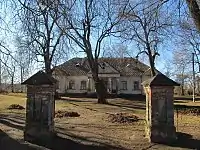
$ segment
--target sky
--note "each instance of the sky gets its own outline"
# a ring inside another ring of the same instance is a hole
[[[0,11],[1,17],[4,21],[1,21],[2,26],[0,27],[1,33],[0,41],[4,43],[8,48],[11,52],[12,52],[16,51],[16,47],[15,38],[16,33],[21,31],[17,30],[16,29],[18,22],[15,22],[13,18],[13,13],[11,7],[10,9],[10,4],[6,4],[8,5],[2,5]],[[169,39],[173,37],[167,37],[167,41],[166,39],[159,47],[159,52],[160,56],[157,57],[156,62],[156,68],[162,72],[165,73],[166,71],[166,67],[172,59],[173,49],[176,49],[177,47],[176,43],[173,41],[177,39]],[[127,56],[135,57],[137,55],[138,51],[136,46],[133,41],[130,41],[121,45],[127,47],[128,55],[126,55]],[[107,48],[107,47],[111,48],[119,46],[121,42],[119,39],[113,38],[107,38],[106,40],[105,38],[102,48]],[[80,53],[71,53],[68,55],[68,59],[75,57],[86,57],[86,55],[82,52],[78,52]],[[31,70],[31,74],[35,73],[36,72],[42,68],[42,64],[35,64]],[[140,56],[139,59],[145,63],[148,64],[148,58],[144,56]],[[172,12],[174,8],[175,10],[176,5],[173,9],[171,6],[170,9],[166,6],[167,11]],[[80,50],[77,51],[81,51],[81,49],[80,48],[76,47],[75,49],[80,49]],[[169,6],[173,3],[169,3],[167,5]],[[173,12],[175,13],[177,14],[179,12]],[[17,72],[17,75],[19,75],[19,72]],[[10,30],[5,30],[5,29],[9,29]],[[173,15],[175,14],[170,14]],[[65,61],[64,59],[63,62]]]

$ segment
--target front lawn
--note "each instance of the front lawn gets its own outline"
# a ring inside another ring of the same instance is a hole
[[[171,146],[149,143],[145,137],[144,127],[145,111],[145,101],[127,100],[120,98],[108,99],[110,105],[97,104],[97,99],[87,98],[71,98],[65,97],[60,100],[56,100],[56,112],[59,111],[76,112],[81,115],[78,117],[61,117],[55,118],[55,128],[60,138],[58,142],[55,139],[53,146],[48,148],[57,150],[70,148],[73,149],[173,149],[182,149],[195,148],[200,141],[200,117],[198,116],[178,114],[175,113],[175,124],[178,131],[192,135],[192,139],[181,144]],[[44,149],[44,147],[23,142],[23,133],[25,118],[25,110],[8,110],[7,107],[12,104],[19,104],[25,107],[25,97],[20,95],[21,96],[13,95],[14,96],[6,95],[0,95],[0,127],[1,131],[0,136],[1,143],[0,150],[3,145],[5,150],[13,146],[15,150],[17,145],[21,149]],[[117,113],[124,113],[136,115],[140,118],[137,122],[129,123],[112,122],[109,118],[110,114],[115,114]],[[185,101],[176,101],[175,104],[181,104],[192,105],[192,103]],[[184,145],[187,142],[193,142],[190,144]]]

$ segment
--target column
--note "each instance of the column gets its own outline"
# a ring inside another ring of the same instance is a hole
[[[91,90],[91,79],[92,78],[88,77],[87,84],[87,91],[90,92]]]
[[[119,78],[116,78],[116,93],[118,94],[120,88],[119,87]]]
[[[108,88],[110,93],[112,93],[112,79],[110,78],[108,78]]]

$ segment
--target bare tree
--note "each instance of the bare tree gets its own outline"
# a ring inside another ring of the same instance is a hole
[[[23,37],[27,43],[28,48],[31,50],[33,57],[35,57],[38,62],[40,62],[44,63],[45,72],[51,75],[52,73],[52,63],[54,59],[54,58],[58,53],[61,54],[60,51],[62,50],[60,46],[60,43],[64,37],[63,30],[61,30],[57,27],[56,22],[59,22],[59,20],[61,16],[58,11],[58,4],[52,3],[44,3],[47,1],[27,0],[23,0],[25,1],[18,0],[21,5],[20,11],[20,15],[19,15],[22,22],[22,26],[24,33],[25,37],[24,35]]]
[[[119,11],[123,11],[122,2],[124,6],[125,1],[105,0],[101,1],[95,0],[80,0],[76,1],[72,1],[72,3],[68,2],[68,4],[62,5],[61,13],[63,14],[64,18],[64,25],[66,28],[65,33],[68,38],[73,42],[77,44],[80,49],[86,54],[87,58],[92,74],[92,76],[95,82],[95,86],[97,94],[98,99],[98,103],[107,103],[106,98],[106,88],[102,79],[98,75],[99,66],[101,66],[98,60],[101,53],[101,46],[105,38],[115,35],[121,31],[117,27],[120,23],[122,19],[119,15]],[[59,25],[62,27],[63,23]]]
[[[169,27],[171,26],[171,22],[166,13],[165,15],[162,9],[161,10],[163,3],[164,5],[165,1],[159,1],[161,2],[155,1],[147,1],[143,0],[138,2],[132,1],[130,1],[128,7],[127,5],[125,13],[121,13],[121,14],[126,20],[125,25],[128,30],[121,35],[128,40],[132,40],[138,44],[140,50],[137,56],[138,57],[141,53],[145,53],[148,57],[149,58],[149,62],[151,69],[151,73],[153,77],[156,74],[155,71],[155,59],[158,54],[159,56],[158,49],[158,45],[165,39],[163,38],[166,34],[165,30]]]
[[[15,93],[13,92],[15,92],[14,87],[14,81],[16,68],[15,63],[12,59],[11,64],[11,66],[9,67],[7,67],[7,71],[9,76],[10,76],[11,80],[11,92]]]
[[[16,66],[16,70],[18,70],[18,74],[20,74],[20,83],[21,83],[28,77],[29,73],[30,72],[32,67],[33,67],[33,62],[32,58],[33,60],[32,54],[28,48],[26,41],[25,41],[19,37],[17,35],[16,39],[15,44],[16,42],[17,51],[15,52]],[[21,85],[21,92],[23,92],[23,85]]]
[[[200,31],[200,1],[198,0],[186,0],[187,4],[188,4],[189,10],[191,14],[191,15],[193,18],[196,26],[199,31]]]
[[[6,72],[7,78],[9,78],[10,83],[11,87],[11,91],[14,92],[14,82],[16,70],[16,63],[17,63],[15,59],[14,59],[8,55],[2,55],[1,61],[2,65],[2,68],[4,68],[4,77]],[[5,84],[7,84],[6,82]]]
[[[188,14],[187,16],[186,16],[187,18],[182,19],[181,23],[180,21],[179,24],[178,32],[175,36],[177,37],[176,44],[178,46],[186,47],[188,51],[188,54],[192,55],[190,54],[194,53],[195,55],[195,66],[197,63],[199,67],[198,70],[199,72],[200,68],[200,62],[199,58],[200,50],[200,35],[198,30],[194,28],[196,27],[195,26],[192,22],[192,21]]]
[[[181,49],[183,50],[175,50],[173,53],[173,57],[172,62],[174,67],[173,72],[174,75],[177,81],[181,83],[181,87],[180,85],[181,91],[181,95],[185,95],[184,87],[185,87],[186,80],[191,76],[191,72],[190,68],[192,59],[191,58],[191,53],[189,53],[189,51],[185,49]]]
[[[131,55],[128,49],[127,45],[126,45],[122,43],[116,43],[118,44],[110,45],[109,43],[109,45],[105,47],[103,54],[103,57],[111,57],[122,58],[127,57]]]

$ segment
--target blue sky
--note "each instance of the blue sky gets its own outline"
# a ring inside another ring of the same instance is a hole
[[[19,30],[15,30],[13,23],[13,12],[12,12],[10,7],[7,7],[10,5],[3,5],[1,11],[1,17],[6,21],[4,22],[8,22],[9,28],[12,31],[8,31],[0,29],[1,30],[1,34],[0,41],[3,41],[6,46],[12,51],[14,52],[16,50],[15,39],[15,33],[20,32]],[[179,38],[175,36],[171,36],[173,37],[166,37],[164,43],[160,44],[159,48],[159,52],[160,56],[156,58],[156,65],[157,69],[164,73],[166,70],[165,66],[169,64],[169,63],[172,59],[172,53],[174,49],[177,49],[178,45],[174,42],[175,38]],[[127,47],[129,54],[129,56],[134,57],[137,55],[138,51],[136,46],[135,46],[133,41],[131,42],[131,41],[124,45]],[[122,42],[118,39],[114,38],[108,38],[104,40],[104,43],[102,47],[103,48],[109,45],[110,47],[115,46],[116,46]],[[82,52],[77,53],[71,53],[68,58],[69,59],[73,57],[83,57],[87,56]],[[178,8],[175,5],[174,8],[173,8],[169,6],[173,3],[169,3],[166,5],[170,7],[169,11],[173,13],[171,15],[177,14],[177,18],[180,17],[178,13],[178,11],[172,11]],[[35,64],[33,69],[31,73],[34,73],[42,68],[42,65],[40,64]],[[143,60],[144,63],[148,64],[148,58],[144,56],[140,56],[140,59]],[[1,21],[2,25],[1,27],[7,29],[8,27],[6,26],[8,25]],[[81,50],[80,48],[76,47],[76,49],[80,49]],[[185,9],[185,6],[182,8]],[[167,6],[166,9],[168,9]]]

